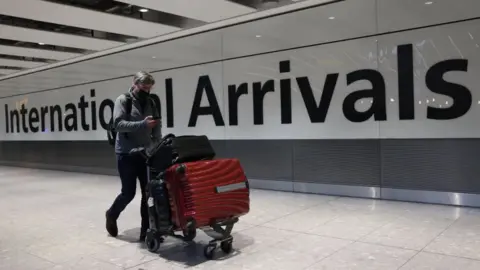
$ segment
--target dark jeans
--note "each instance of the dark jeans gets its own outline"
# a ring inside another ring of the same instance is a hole
[[[144,160],[142,157],[138,156],[123,155],[117,154],[117,166],[121,181],[122,189],[121,187],[121,192],[117,197],[107,213],[110,217],[116,220],[129,203],[134,199],[136,192],[136,180],[139,179],[142,194],[141,201],[141,206],[142,230],[146,230],[148,227],[148,211],[145,192],[148,179],[147,176],[147,168]]]

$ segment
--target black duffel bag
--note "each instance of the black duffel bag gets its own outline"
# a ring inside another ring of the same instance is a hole
[[[203,135],[197,136],[193,135],[183,136],[176,136],[172,134],[168,134],[145,151],[148,159],[148,165],[152,168],[159,172],[164,171],[173,164],[203,160],[210,160],[214,158],[216,154],[207,136]]]

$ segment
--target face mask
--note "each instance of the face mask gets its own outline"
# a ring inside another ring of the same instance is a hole
[[[142,100],[142,101],[147,99],[148,98],[150,94],[149,93],[145,91],[139,90],[137,93],[137,95],[138,99]]]

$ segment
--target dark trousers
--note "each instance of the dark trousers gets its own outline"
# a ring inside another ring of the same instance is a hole
[[[110,217],[116,220],[129,203],[134,199],[136,193],[137,179],[139,180],[142,194],[141,201],[141,209],[140,209],[142,221],[141,225],[144,232],[148,227],[148,211],[145,191],[148,179],[147,176],[147,168],[144,159],[139,156],[134,156],[117,154],[117,166],[121,181],[121,193],[118,195],[107,213]]]

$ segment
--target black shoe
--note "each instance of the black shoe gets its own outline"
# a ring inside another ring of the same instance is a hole
[[[112,237],[116,237],[118,234],[118,229],[116,220],[110,217],[109,216],[107,211],[106,216],[106,229],[108,232]]]

